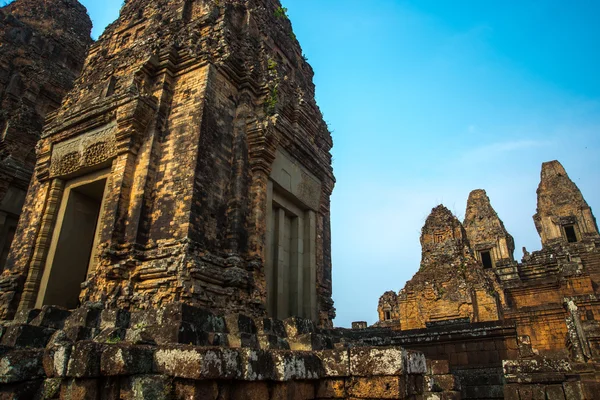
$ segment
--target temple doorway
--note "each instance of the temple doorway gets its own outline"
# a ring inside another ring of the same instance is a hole
[[[36,305],[38,308],[44,305],[56,305],[71,309],[76,308],[79,304],[79,296],[82,282],[86,280],[87,276],[95,267],[99,225],[107,178],[105,174],[95,174],[92,176],[80,178],[67,182],[58,215]]]

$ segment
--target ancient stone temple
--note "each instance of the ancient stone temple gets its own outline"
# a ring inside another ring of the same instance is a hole
[[[35,146],[40,137],[46,115],[59,107],[63,97],[72,87],[74,79],[80,73],[90,42],[91,22],[84,7],[75,0],[17,0],[0,9],[0,222],[0,273],[4,267],[36,161]]]
[[[543,250],[526,255],[520,264],[513,259],[514,242],[483,191],[472,192],[464,224],[443,206],[435,207],[422,230],[422,268],[400,293],[388,292],[379,301],[380,324],[372,328],[359,321],[350,329],[333,328],[329,201],[334,184],[331,162],[331,137],[314,98],[313,74],[294,35],[285,10],[278,0],[127,0],[118,18],[91,47],[81,75],[55,112],[49,113],[35,156],[35,168],[13,244],[0,280],[0,400],[60,399],[65,400],[243,400],[408,399],[412,400],[509,399],[589,399],[599,392],[600,306],[596,293],[600,282],[600,239],[594,217],[580,193],[557,162],[544,164],[535,221],[542,236]],[[34,11],[54,3],[74,12],[80,9],[70,0],[37,1]],[[33,24],[49,24],[43,13],[35,11],[27,19]]]
[[[19,246],[12,249],[2,281],[1,315],[8,318],[17,311],[51,304],[72,308],[90,301],[123,308],[149,308],[180,301],[220,312],[244,312],[253,316],[304,317],[329,327],[335,314],[331,297],[329,199],[334,183],[331,165],[331,136],[314,101],[313,71],[304,58],[285,12],[277,1],[161,1],[133,0],[126,2],[119,17],[91,48],[82,73],[61,106],[50,118],[39,143],[35,173],[16,236]]]
[[[557,160],[542,164],[541,180],[538,190],[538,205],[534,221],[541,238],[542,250],[530,253],[526,251],[520,264],[514,260],[514,240],[492,207],[484,190],[475,190],[470,194],[463,225],[442,206],[435,208],[425,224],[422,235],[423,255],[421,268],[399,293],[387,292],[380,298],[378,309],[380,320],[375,326],[392,328],[398,331],[390,342],[424,352],[428,358],[449,360],[451,372],[461,381],[463,398],[524,398],[571,399],[594,398],[600,385],[600,376],[594,365],[600,358],[600,326],[597,322],[600,314],[600,238],[596,221],[588,204]],[[477,315],[483,308],[485,316]],[[571,379],[578,384],[566,383]]]

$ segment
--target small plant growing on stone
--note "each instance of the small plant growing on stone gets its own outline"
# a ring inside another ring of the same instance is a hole
[[[274,71],[276,68],[278,64],[277,63],[274,59],[270,58],[269,57],[267,64],[268,70],[270,71]]]
[[[267,98],[265,102],[265,112],[269,115],[274,115],[276,110],[276,108],[278,101],[278,85],[274,85],[271,89]]]
[[[287,13],[288,9],[284,7],[278,7],[275,11],[274,13],[275,17],[280,18],[288,18]]]
[[[146,328],[147,326],[147,324],[142,322],[137,324],[132,327],[137,330]]]
[[[114,337],[109,337],[106,341],[107,344],[116,344],[121,342],[121,338],[118,336],[112,336]]]

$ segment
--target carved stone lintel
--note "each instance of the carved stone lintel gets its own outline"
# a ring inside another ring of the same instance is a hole
[[[106,161],[113,157],[116,153],[116,141],[115,137],[116,125],[112,124],[100,128],[83,135],[55,144],[52,150],[50,165],[50,177],[63,176],[76,171],[81,168],[93,166]]]

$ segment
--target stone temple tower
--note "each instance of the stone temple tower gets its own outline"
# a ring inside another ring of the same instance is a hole
[[[0,314],[9,318],[15,311],[50,304],[73,308],[85,302],[102,302],[106,307],[147,308],[178,301],[220,312],[242,312],[255,316],[306,317],[328,327],[335,314],[331,297],[331,272],[329,200],[334,184],[331,162],[332,139],[314,99],[313,72],[304,57],[280,2],[274,0],[128,0],[117,19],[91,48],[82,75],[44,130],[38,149],[35,173],[16,235],[19,244],[11,252],[1,281]]]
[[[501,294],[492,271],[486,271],[483,266],[474,256],[469,244],[466,231],[458,219],[445,206],[441,205],[433,209],[426,221],[421,234],[422,256],[420,269],[399,293],[398,298],[399,309],[390,308],[391,319],[399,318],[401,330],[424,328],[429,324],[449,320],[465,320],[472,322],[494,321],[500,319]]]
[[[541,181],[537,190],[538,202],[537,211],[533,218],[544,247],[551,245],[584,242],[599,238],[598,227],[592,211],[575,183],[570,179],[562,165],[556,160],[542,164]]]
[[[464,227],[471,247],[473,249],[478,260],[481,261],[485,268],[494,268],[498,266],[509,264],[514,261],[514,252],[515,246],[513,237],[509,234],[500,218],[492,206],[489,198],[484,190],[479,189],[471,192],[468,199],[464,223]]]

